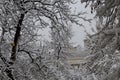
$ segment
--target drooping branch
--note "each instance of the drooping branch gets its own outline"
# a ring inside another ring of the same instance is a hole
[[[34,60],[29,51],[25,50],[18,50],[18,52],[23,52],[27,53],[30,58],[32,63],[33,63]]]

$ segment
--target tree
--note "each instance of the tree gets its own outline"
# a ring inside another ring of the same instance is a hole
[[[57,32],[60,33],[65,31],[67,30],[67,26],[69,22],[75,23],[79,25],[82,25],[80,24],[79,24],[76,18],[79,18],[83,19],[84,21],[84,18],[79,17],[80,15],[81,14],[75,15],[71,14],[70,7],[68,6],[74,2],[71,0],[1,0],[0,3],[0,48],[1,68],[2,70],[3,68],[3,72],[1,72],[1,75],[4,80],[10,79],[13,80],[17,79],[18,80],[21,78],[24,80],[31,80],[36,78],[33,76],[37,76],[36,79],[46,80],[51,78],[50,75],[51,74],[54,80],[55,78],[55,80],[59,79],[57,78],[54,72],[52,73],[47,72],[50,70],[46,64],[40,61],[46,56],[42,57],[42,54],[47,52],[47,50],[45,46],[45,51],[43,46],[41,46],[40,41],[41,43],[40,39],[41,35],[39,35],[39,31],[44,28],[49,27],[52,29],[60,30]],[[33,72],[36,72],[36,74],[31,72],[33,69]],[[27,69],[23,66],[26,65],[27,67]],[[59,34],[56,35],[60,36]],[[68,31],[67,35],[69,33]],[[38,72],[35,71],[39,70],[38,71]],[[55,75],[55,77],[53,77],[54,75]]]
[[[54,65],[57,69],[57,73],[62,80],[67,80],[65,79],[71,78],[71,75],[69,71],[68,67],[70,67],[67,63],[67,59],[66,61],[67,55],[66,57],[65,53],[66,55],[65,50],[69,48],[70,42],[70,40],[72,36],[72,30],[70,25],[68,23],[67,27],[64,27],[64,25],[56,25],[52,24],[53,27],[57,26],[55,27],[57,28],[52,28],[50,33],[51,35],[51,46],[53,47],[51,47],[53,50],[53,56],[52,54],[53,58],[53,59],[51,63],[54,63]]]
[[[120,38],[119,34],[120,26],[120,1],[118,0],[81,0],[81,2],[85,2],[87,3],[86,6],[90,4],[91,6],[91,10],[92,14],[95,10],[96,13],[96,16],[101,24],[101,25],[96,27],[100,27],[99,28],[98,32],[93,35],[89,36],[88,41],[90,46],[88,46],[91,54],[92,55],[90,59],[92,61],[90,61],[86,64],[89,68],[89,72],[93,73],[97,76],[98,80],[100,79],[105,80],[112,80],[116,78],[114,77],[118,78],[115,80],[118,80],[119,76],[118,77],[119,71],[116,72],[115,74],[114,71],[111,73],[110,71],[113,65],[115,65],[119,66],[119,57],[116,55],[120,53],[119,50],[120,44],[119,42]],[[120,68],[116,67],[117,68],[113,70],[118,70],[118,69]],[[108,79],[108,75],[112,77],[111,78],[109,77]],[[105,77],[104,79],[102,78]],[[107,78],[106,76],[107,74]]]

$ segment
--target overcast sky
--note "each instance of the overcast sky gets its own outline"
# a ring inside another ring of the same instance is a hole
[[[84,42],[83,41],[85,37],[86,36],[84,31],[86,31],[84,30],[86,29],[88,33],[92,33],[91,28],[95,26],[95,21],[93,20],[92,23],[89,23],[82,20],[80,20],[80,24],[81,23],[85,26],[85,29],[83,27],[77,26],[79,25],[72,24],[73,34],[73,38],[72,36],[71,43],[73,43],[75,45],[79,45],[84,46]],[[76,11],[76,13],[82,11],[82,12],[85,11],[89,14],[85,14],[84,17],[91,19],[93,19],[94,16],[94,14],[89,13],[91,12],[89,7],[87,8],[85,8],[85,4],[81,4],[80,1],[81,0],[75,0],[79,2],[73,5],[71,5],[73,11]],[[48,39],[49,41],[50,37],[49,30],[51,29],[47,28],[45,29],[42,31],[41,30],[41,34],[43,34],[45,39]]]
[[[91,28],[95,28],[95,20],[92,21],[92,23],[89,23],[85,21],[81,20],[80,21],[85,27],[85,29],[82,27],[80,27],[74,24],[72,25],[74,34],[73,38],[71,39],[71,43],[72,41],[75,45],[79,45],[84,46],[84,42],[83,41],[86,35],[84,31],[85,31],[86,28],[86,30],[87,32],[92,34],[93,33],[91,29]],[[90,7],[85,8],[85,4],[81,4],[80,1],[81,0],[75,0],[79,2],[73,5],[72,6],[75,11],[76,8],[76,12],[85,11],[89,14],[85,14],[84,16],[89,19],[93,19],[95,15],[93,14],[91,14]]]

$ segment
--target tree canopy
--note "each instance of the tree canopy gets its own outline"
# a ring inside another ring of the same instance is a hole
[[[91,7],[91,13],[95,12],[96,13],[96,17],[98,20],[100,25],[96,26],[97,31],[98,32],[93,35],[90,35],[88,39],[86,39],[86,41],[88,44],[88,50],[90,51],[91,55],[90,60],[92,60],[87,63],[87,66],[89,66],[89,71],[97,76],[97,79],[104,80],[118,80],[119,78],[118,73],[119,75],[119,57],[117,55],[119,52],[120,43],[119,42],[120,38],[119,34],[120,26],[120,1],[118,0],[81,0],[82,4],[84,2],[86,2],[86,8],[89,4]],[[115,69],[114,70],[112,69],[114,64],[115,65],[117,66],[113,68]],[[116,71],[116,73],[113,72]],[[109,76],[111,77],[108,77]]]
[[[0,79],[3,80],[9,80],[7,79],[16,80],[34,80],[32,79],[39,80],[58,80],[62,79],[63,80],[69,77],[71,77],[67,75],[71,74],[60,64],[63,64],[62,61],[58,61],[57,64],[61,65],[57,68],[56,68],[56,62],[54,62],[54,53],[53,55],[52,53],[52,57],[47,55],[51,54],[49,51],[52,50],[50,44],[49,46],[49,41],[47,44],[47,40],[46,40],[43,45],[41,38],[40,30],[41,30],[48,27],[51,29],[51,33],[52,39],[54,43],[54,50],[56,50],[55,54],[58,54],[57,57],[59,57],[59,51],[60,52],[62,52],[60,48],[62,48],[59,46],[69,44],[70,37],[71,35],[70,30],[69,23],[74,23],[78,25],[82,25],[78,21],[78,19],[81,19],[86,20],[83,18],[79,16],[84,13],[73,14],[71,13],[71,9],[69,5],[74,4],[74,1],[70,0],[0,0],[0,59],[1,57],[0,63],[0,67],[1,71],[2,69],[4,70],[0,72]],[[59,78],[58,73],[62,75],[63,77]]]

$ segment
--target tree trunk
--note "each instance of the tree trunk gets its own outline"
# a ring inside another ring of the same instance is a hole
[[[10,59],[13,61],[17,60],[16,59],[17,46],[20,35],[21,27],[25,14],[24,13],[20,15],[20,19],[19,20],[16,28],[16,32],[14,37],[14,41],[12,49],[12,51]]]

